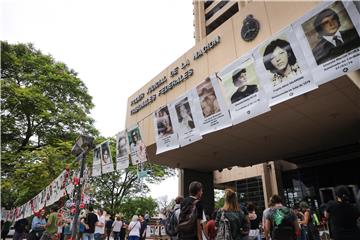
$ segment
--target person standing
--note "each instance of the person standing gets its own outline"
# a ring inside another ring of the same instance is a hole
[[[55,205],[53,205],[50,210],[50,214],[48,218],[48,220],[45,226],[45,230],[40,240],[51,240],[58,239],[57,233],[58,229],[58,207]]]
[[[300,210],[299,212],[302,216],[302,220],[299,221],[299,222],[301,226],[302,233],[305,234],[307,240],[320,240],[320,237],[318,232],[313,222],[313,219],[312,212],[309,207],[309,206],[306,202],[302,201],[304,202],[300,202],[299,206]]]
[[[179,239],[184,240],[182,239],[191,240],[198,240],[196,239],[202,240],[202,231],[201,222],[203,218],[203,205],[201,201],[201,198],[203,194],[203,188],[201,183],[196,181],[192,181],[189,186],[189,195],[191,196],[185,198],[181,205],[181,209],[179,217],[178,232]],[[190,220],[188,219],[194,219],[194,221]]]
[[[329,205],[325,211],[325,217],[328,219],[333,239],[336,240],[360,240],[360,231],[356,224],[357,219],[359,219],[360,215],[359,210],[355,207],[349,203],[350,193],[346,186],[341,185],[335,188],[336,199],[336,203]]]
[[[95,225],[94,238],[96,240],[104,240],[105,238],[105,220],[104,211],[102,209],[98,209],[97,212],[98,220]]]
[[[300,230],[298,221],[296,216],[293,211],[286,207],[282,203],[282,199],[277,195],[273,195],[270,200],[272,207],[269,211],[266,217],[265,224],[264,233],[266,240],[272,239],[273,240],[294,240],[300,237]]]
[[[250,202],[247,206],[248,217],[250,221],[250,226],[249,239],[260,240],[261,240],[259,225],[260,227],[260,218],[256,210],[256,206],[254,203]]]
[[[225,200],[223,208],[219,209],[216,216],[215,223],[217,230],[217,235],[221,235],[230,234],[233,240],[239,240],[244,239],[248,236],[250,225],[250,223],[248,218],[240,208],[237,198],[236,193],[231,189],[225,189],[225,193],[224,200]],[[230,232],[226,233],[221,231],[221,221],[223,224],[226,219],[230,225]]]
[[[31,232],[30,234],[33,240],[39,240],[41,237],[45,229],[46,222],[45,215],[45,209],[43,209],[38,212],[34,214],[34,217],[32,221]]]
[[[134,215],[132,218],[132,220],[129,225],[128,228],[129,231],[128,240],[139,240],[140,238],[140,236],[141,224],[137,215]]]
[[[122,220],[121,222],[121,217],[119,216],[117,216],[115,221],[114,221],[112,225],[112,229],[114,240],[120,240],[120,234],[123,224]]]
[[[14,229],[15,231],[13,236],[13,240],[22,240],[24,238],[27,231],[27,228],[28,222],[26,218],[24,218],[15,222]]]
[[[108,222],[107,220],[105,225],[106,231],[107,240],[110,240],[110,236],[112,231],[112,227],[114,222],[113,219],[114,218],[110,215]]]
[[[94,213],[93,212],[93,207],[91,206],[89,206],[89,211],[86,217],[83,222],[84,226],[85,226],[85,230],[83,234],[83,240],[94,240],[95,225],[98,221],[98,216]]]

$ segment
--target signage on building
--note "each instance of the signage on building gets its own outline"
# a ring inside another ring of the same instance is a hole
[[[260,29],[260,25],[258,20],[253,17],[251,14],[247,16],[243,22],[243,25],[241,29],[241,36],[243,40],[248,42],[254,40],[258,34]]]
[[[191,77],[194,73],[194,69],[189,67],[190,65],[190,60],[186,59],[185,61],[181,62],[179,66],[177,66],[170,70],[170,75],[169,77],[171,80],[167,85],[168,79],[167,75],[162,77],[149,87],[146,93],[142,93],[138,95],[133,99],[131,100],[130,105],[132,106],[137,105],[129,111],[131,115],[132,115],[137,113],[155,101],[156,101],[157,96],[165,95],[166,94],[173,89],[184,82]],[[220,36],[217,36],[211,41],[202,47],[193,54],[193,60],[196,60],[212,49],[220,43]],[[154,92],[159,89],[157,93]]]

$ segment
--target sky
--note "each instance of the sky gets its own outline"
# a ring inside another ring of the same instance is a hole
[[[107,0],[0,0],[1,21],[0,26],[0,38],[11,43],[32,43],[45,54],[50,54],[58,61],[63,62],[78,73],[80,78],[87,86],[95,107],[90,114],[95,120],[95,126],[104,137],[112,137],[118,132],[124,129],[128,97],[144,85],[194,45],[193,8],[192,0],[141,0],[131,1]],[[155,198],[166,195],[171,199],[177,195],[178,186],[176,176],[168,179],[158,186],[151,185],[151,195]]]

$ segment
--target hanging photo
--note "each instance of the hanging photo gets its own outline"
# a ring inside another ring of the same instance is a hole
[[[312,90],[317,87],[302,53],[298,42],[293,32],[291,27],[287,27],[257,48],[254,53],[256,64],[256,71],[262,85],[269,96],[269,101],[270,107],[274,105],[295,97]]]
[[[126,132],[125,130],[120,132],[116,135],[116,169],[119,170],[128,168],[129,164],[129,157],[128,146]]]
[[[314,77],[319,84],[325,83],[349,72],[360,68],[360,39],[359,35],[360,31],[360,16],[355,5],[352,1],[340,1],[330,2],[326,1],[308,13],[293,24],[298,39],[299,39],[302,49],[312,71]]]
[[[113,162],[110,149],[109,142],[110,141],[106,141],[101,144],[101,160],[102,158],[101,164],[102,170],[102,174],[107,174],[105,173],[113,172],[114,170]]]
[[[165,106],[155,111],[153,115],[154,119],[154,125],[156,140],[156,144],[157,148],[156,153],[157,154],[174,149],[179,147],[179,142],[178,137],[174,129],[170,115],[169,109],[168,106]]]
[[[174,128],[178,135],[179,139],[180,146],[185,146],[191,143],[203,139],[200,133],[199,122],[199,111],[195,111],[193,102],[195,93],[193,89],[177,99],[173,103],[169,104],[169,109]]]
[[[99,145],[94,149],[93,162],[92,171],[92,175],[93,177],[100,176],[101,174],[101,165],[102,167],[101,160],[101,145]],[[69,191],[68,192],[69,194]]]
[[[266,112],[270,110],[267,96],[264,91],[263,87],[261,86],[255,70],[255,64],[252,55],[246,55],[236,60],[227,66],[217,74],[221,82],[226,100],[230,110],[231,120],[234,125],[245,121]]]
[[[198,85],[195,89],[195,93],[194,106],[201,114],[199,115],[200,129],[201,134],[204,135],[208,133],[223,129],[232,125],[228,109],[220,89],[218,81],[215,76],[210,76],[212,77],[208,77]]]
[[[131,161],[133,165],[136,165],[143,162],[147,161],[146,151],[146,147],[141,136],[139,127],[137,125],[127,130],[130,149],[130,151]]]

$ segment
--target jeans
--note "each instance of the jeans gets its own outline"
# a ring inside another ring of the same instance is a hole
[[[135,236],[128,236],[128,240],[139,240],[140,238],[141,237]]]
[[[105,234],[95,233],[94,235],[94,239],[97,240],[104,240],[105,238]]]
[[[82,240],[94,240],[94,233],[83,233],[83,237]]]
[[[113,234],[114,240],[120,240],[120,232],[117,232],[113,231]]]
[[[24,237],[25,239],[25,233],[19,233],[15,231],[14,235],[13,236],[13,240],[23,240]]]

